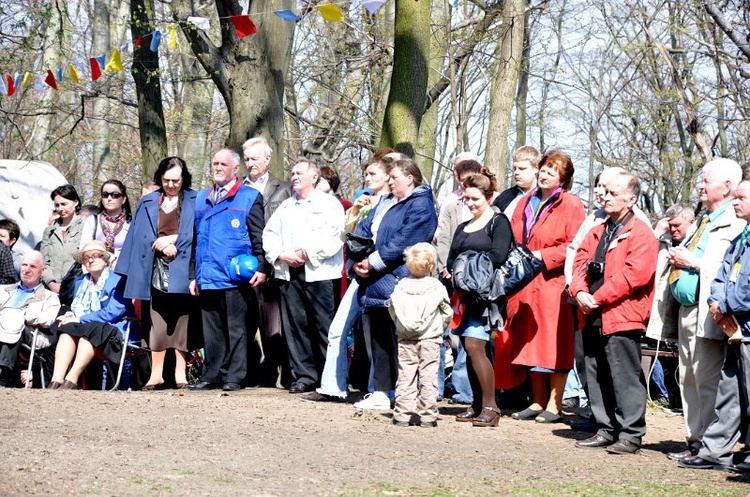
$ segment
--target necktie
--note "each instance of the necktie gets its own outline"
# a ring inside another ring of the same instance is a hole
[[[223,187],[219,187],[217,186],[212,193],[212,204],[215,205],[219,203],[225,196],[225,191]]]
[[[698,244],[703,232],[708,224],[709,218],[708,213],[704,214],[698,227],[696,231],[688,244],[686,248],[690,252],[692,252]],[[674,268],[671,272],[668,281],[670,285],[677,282],[681,276],[682,270],[681,268]]]

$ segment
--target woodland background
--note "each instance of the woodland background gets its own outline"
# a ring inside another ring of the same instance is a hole
[[[96,83],[84,75],[80,85],[65,77],[56,90],[35,91],[33,82],[10,96],[0,96],[0,158],[45,160],[56,165],[87,201],[106,178],[120,178],[135,192],[152,174],[161,157],[178,154],[187,160],[198,187],[206,185],[211,153],[224,145],[238,148],[245,139],[259,134],[267,137],[276,151],[271,169],[283,174],[290,159],[303,154],[336,167],[342,177],[341,191],[345,197],[361,186],[361,162],[382,145],[412,152],[435,188],[452,188],[451,157],[463,150],[474,151],[507,185],[510,150],[527,143],[544,151],[559,147],[571,155],[576,166],[575,192],[591,205],[591,182],[603,167],[618,165],[635,171],[644,183],[643,208],[657,215],[677,200],[694,200],[696,176],[703,163],[712,156],[730,157],[742,163],[750,160],[750,2],[740,0],[389,0],[373,15],[357,1],[334,2],[345,13],[343,22],[326,22],[315,8],[324,1],[258,0],[31,0],[0,3],[0,74],[47,71],[105,53],[143,36],[147,45],[122,56],[126,71],[106,73]],[[240,39],[228,16],[249,13],[259,32]],[[147,46],[156,29],[166,36],[169,24],[177,28],[176,50],[163,43],[156,53]],[[296,24],[273,15],[279,9],[291,9],[302,18]],[[185,21],[189,15],[210,18],[207,32]]]

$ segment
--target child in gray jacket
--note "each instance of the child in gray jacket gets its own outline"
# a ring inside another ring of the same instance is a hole
[[[413,415],[419,415],[421,427],[437,427],[437,390],[440,349],[443,331],[453,315],[446,289],[437,279],[431,276],[436,267],[437,251],[431,244],[422,242],[405,249],[405,260],[411,276],[399,281],[391,295],[389,311],[395,324],[398,341],[398,375],[393,420],[393,424],[400,426],[409,426]]]

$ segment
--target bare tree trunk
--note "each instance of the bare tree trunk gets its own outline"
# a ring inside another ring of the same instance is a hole
[[[516,140],[514,150],[526,145],[527,135],[527,110],[526,105],[528,93],[530,58],[531,51],[530,18],[530,12],[526,10],[524,16],[524,25],[523,48],[519,70],[518,81],[515,105],[516,115],[516,124],[515,128],[516,134]],[[525,2],[528,6],[529,0]]]
[[[221,29],[221,43],[218,47],[212,43],[207,34],[184,20],[194,12],[189,0],[177,0],[173,2],[176,17],[193,51],[216,85],[224,100],[229,114],[230,127],[226,145],[238,149],[246,139],[256,136],[264,136],[276,152],[273,156],[271,168],[276,174],[283,175],[284,156],[283,151],[283,111],[284,81],[286,74],[294,29],[294,24],[272,15],[256,16],[253,21],[259,31],[256,35],[239,39],[229,16],[242,14],[242,8],[238,0],[220,0],[215,2]],[[271,12],[277,10],[294,8],[294,2],[290,0],[272,0],[261,2],[249,0],[248,12]]]
[[[151,51],[145,43],[135,50],[131,72],[135,82],[138,101],[138,111],[142,164],[142,177],[145,182],[152,178],[161,160],[167,156],[167,141],[162,99],[159,68],[158,53]],[[153,23],[154,15],[154,0],[131,0],[131,22],[134,39],[145,37],[156,29]]]
[[[110,100],[105,96],[98,96],[92,100],[92,116],[95,121],[93,128],[94,140],[92,144],[93,188],[95,189],[108,178],[112,156],[112,152],[110,144],[110,124],[108,120],[110,109]],[[92,51],[95,56],[110,53],[110,16],[108,0],[93,0],[92,25],[93,36],[92,43]],[[105,67],[101,67],[102,73]]]
[[[504,187],[507,182],[508,158],[508,139],[511,117],[515,102],[516,89],[524,44],[524,0],[507,0],[501,16],[501,24],[495,53],[496,61],[490,93],[490,107],[489,122],[492,123],[488,130],[485,164],[500,180]]]
[[[389,146],[414,157],[422,117],[425,107],[428,73],[430,38],[430,23],[431,5],[430,1],[395,0],[396,12],[394,34],[394,57],[390,88],[380,140],[380,147]]]

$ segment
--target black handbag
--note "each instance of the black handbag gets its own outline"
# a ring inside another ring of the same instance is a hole
[[[151,282],[152,287],[164,293],[168,293],[169,285],[169,265],[170,261],[164,256],[161,254],[156,254],[154,259]]]
[[[518,245],[514,238],[511,247],[505,262],[496,272],[501,280],[504,298],[508,298],[521,290],[537,276],[541,272],[544,267],[543,261],[533,256],[527,247]]]
[[[366,258],[375,251],[375,243],[373,239],[354,234],[355,233],[345,233],[345,243],[347,251],[347,258],[358,263]]]

